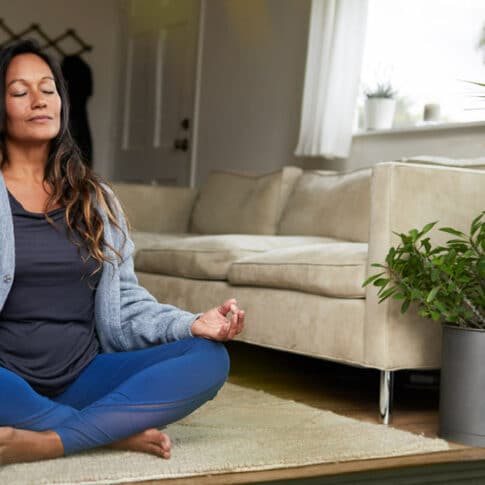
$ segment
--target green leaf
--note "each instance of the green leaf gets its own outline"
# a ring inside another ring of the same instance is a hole
[[[411,229],[409,232],[409,234],[413,243],[414,242],[417,240],[418,236],[419,235],[417,230],[415,229]]]
[[[380,299],[379,303],[386,299],[398,290],[398,288],[396,287],[390,287],[392,288],[388,288],[380,293],[379,292]]]
[[[467,82],[472,84],[477,85],[481,87],[485,87],[485,84],[484,83],[476,82],[478,81],[463,80],[463,82]]]
[[[484,256],[482,257],[481,257],[477,264],[477,270],[481,278],[485,278],[485,256]]]
[[[435,299],[433,305],[443,314],[447,313],[446,312],[446,309],[442,303],[438,300]]]
[[[427,254],[428,253],[431,251],[431,245],[428,238],[425,239],[421,241],[421,246],[425,248]]]
[[[375,280],[373,284],[378,287],[383,287],[387,285],[387,284],[390,280],[387,278],[380,278],[376,280]]]
[[[472,319],[474,315],[473,312],[469,311],[466,311],[464,317],[468,320]]]
[[[440,319],[441,315],[439,312],[435,311],[431,311],[431,316],[434,321],[438,321]]]
[[[364,287],[366,286],[384,274],[384,272],[380,272],[382,273],[376,274],[368,278],[362,283],[362,287]]]
[[[426,299],[427,304],[428,303],[431,303],[435,298],[440,288],[439,286],[435,287],[429,292],[429,293]]]
[[[373,263],[372,262],[371,267],[377,267],[387,269],[386,266],[383,265],[379,263]]]
[[[410,300],[408,299],[406,299],[401,306],[401,314],[404,314],[408,309],[410,304]]]
[[[421,291],[420,290],[416,288],[412,288],[411,291],[410,299],[414,301],[420,299],[421,295]]]
[[[462,237],[466,237],[465,234],[457,230],[450,227],[446,227],[438,229],[443,232],[449,233],[456,236]]]
[[[391,264],[394,258],[396,252],[395,248],[391,247],[386,257],[386,262],[389,264]]]
[[[484,213],[483,211],[482,213],[477,216],[472,222],[470,232],[471,235],[473,236],[480,227],[481,225],[481,218],[483,217]]]
[[[434,222],[427,224],[424,227],[420,233],[420,237],[421,236],[425,234],[431,230],[437,223],[439,221],[434,221]]]

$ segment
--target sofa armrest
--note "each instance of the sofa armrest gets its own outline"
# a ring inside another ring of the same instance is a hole
[[[468,233],[472,221],[485,207],[485,171],[477,169],[395,162],[385,162],[374,166],[371,183],[371,205],[369,247],[367,275],[375,274],[377,269],[369,265],[376,262],[383,263],[391,245],[396,245],[401,240],[393,232],[406,233],[412,228],[420,229],[427,223],[438,220],[437,226],[429,235],[433,243],[442,243],[450,237],[436,228],[450,226]],[[391,299],[378,303],[377,288],[371,285],[366,288],[366,317],[364,333],[364,359],[371,366],[387,370],[403,368],[440,368],[441,324],[420,318],[412,308],[404,315],[399,314],[401,302]]]
[[[161,233],[183,233],[188,231],[190,217],[198,189],[186,187],[179,187],[137,184],[116,182],[111,184],[116,195],[120,201],[127,217],[134,230]]]

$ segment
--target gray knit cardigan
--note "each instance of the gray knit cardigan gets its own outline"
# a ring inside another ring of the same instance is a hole
[[[110,223],[105,212],[98,206],[98,211],[103,220],[105,241],[121,252],[123,261],[120,265],[118,258],[112,259],[113,265],[109,262],[104,262],[100,281],[95,293],[95,324],[101,346],[103,352],[110,352],[134,350],[193,336],[191,332],[191,325],[200,314],[193,314],[168,304],[161,304],[144,288],[139,285],[134,269],[133,254],[134,244],[129,236],[124,215],[117,199],[115,198],[117,205],[117,220],[128,237],[126,244],[122,247],[124,240],[122,233]],[[4,305],[15,278],[15,245],[12,215],[3,174],[0,169],[0,313]],[[106,253],[113,258],[115,256],[112,250],[106,247]]]

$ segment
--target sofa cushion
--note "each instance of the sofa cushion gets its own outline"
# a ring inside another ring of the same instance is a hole
[[[135,246],[135,251],[133,255],[134,258],[137,252],[143,249],[154,248],[159,247],[167,243],[172,243],[181,239],[189,237],[194,237],[194,234],[188,233],[158,233],[139,231],[132,231],[130,236]]]
[[[232,263],[228,273],[228,280],[231,285],[246,285],[297,290],[309,293],[331,297],[350,298],[364,298],[365,294],[362,286],[365,276],[368,245],[364,243],[340,242],[307,245],[273,250],[262,254],[250,256]]]
[[[210,173],[207,180],[200,190],[192,215],[190,232],[206,234],[275,234],[277,226],[288,197],[296,181],[303,171],[297,167],[289,166],[275,172],[265,174],[261,174],[221,171],[215,171]]]
[[[138,271],[200,279],[225,280],[231,264],[238,259],[251,255],[257,254],[274,249],[328,241],[332,239],[318,237],[246,235],[233,235],[209,235],[187,238],[164,244],[156,248],[143,249],[137,253],[135,260],[135,266]]]
[[[183,233],[188,231],[190,216],[197,193],[197,189],[186,187],[156,186],[120,182],[112,184],[114,190],[121,203],[127,217],[133,228],[138,231],[174,233]]]
[[[361,169],[352,172],[333,174],[321,171],[305,171],[297,182],[285,208],[279,226],[278,233],[287,235],[291,234],[327,236],[343,240],[364,242],[368,242],[370,205],[370,189],[371,169]]]

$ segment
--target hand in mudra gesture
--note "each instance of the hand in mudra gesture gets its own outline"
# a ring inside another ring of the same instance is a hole
[[[192,324],[191,331],[194,336],[201,337],[218,341],[227,341],[233,338],[243,330],[244,324],[244,311],[238,308],[236,299],[233,298],[226,301],[221,305],[211,309],[202,315]],[[230,311],[232,314],[230,318],[225,317]]]

